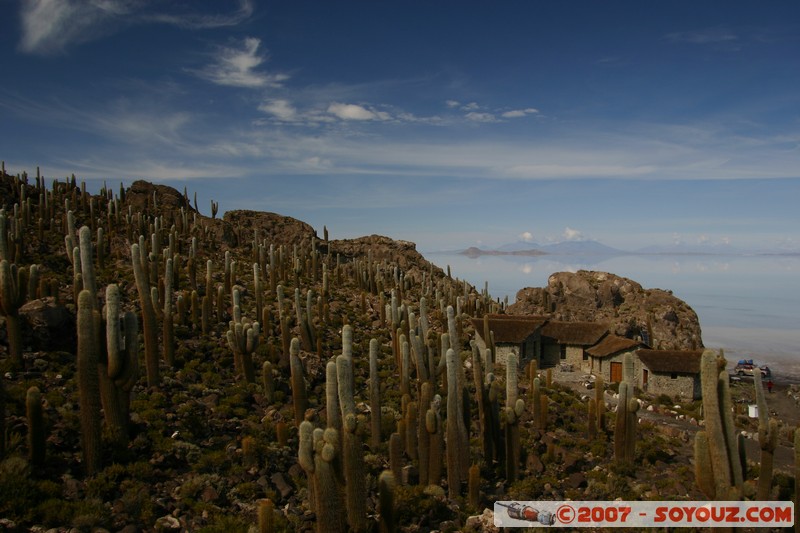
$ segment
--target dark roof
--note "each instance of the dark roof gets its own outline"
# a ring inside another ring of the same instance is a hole
[[[591,346],[596,344],[602,337],[608,333],[608,325],[592,322],[573,322],[549,321],[542,330],[542,335],[556,340],[559,344]]]
[[[589,355],[600,358],[607,357],[625,351],[631,350],[634,348],[646,346],[643,342],[611,334],[604,337],[600,342],[585,350]]]
[[[494,339],[495,343],[522,343],[539,328],[541,328],[547,321],[548,317],[529,315],[511,315],[489,314],[489,328],[494,334]],[[483,338],[484,327],[482,318],[473,318],[471,321],[476,333]]]
[[[654,372],[671,373],[679,373],[698,374],[700,371],[700,363],[703,350],[663,350],[641,349],[636,352],[636,354],[645,366]]]

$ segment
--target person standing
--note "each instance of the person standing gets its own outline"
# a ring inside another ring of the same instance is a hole
[[[773,386],[773,382],[772,382],[771,378],[770,378],[767,383],[768,392],[771,393],[772,391]]]

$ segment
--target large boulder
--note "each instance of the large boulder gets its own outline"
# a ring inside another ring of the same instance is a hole
[[[550,276],[546,287],[524,288],[517,293],[517,301],[507,309],[510,314],[548,315],[554,320],[567,321],[591,321],[612,324],[612,333],[629,338],[640,336],[647,339],[653,348],[664,349],[692,349],[702,347],[702,335],[697,315],[691,307],[668,291],[660,289],[645,289],[637,282],[610,273],[582,270],[575,273],[567,272],[554,273]]]

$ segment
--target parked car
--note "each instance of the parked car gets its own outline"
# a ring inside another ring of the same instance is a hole
[[[739,360],[733,372],[739,376],[753,376],[756,367],[761,372],[761,376],[765,378],[771,377],[771,371],[767,365],[762,365],[758,367],[754,364],[753,360]]]

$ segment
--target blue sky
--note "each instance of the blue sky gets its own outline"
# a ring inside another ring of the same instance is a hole
[[[730,242],[734,246],[800,250],[800,3],[786,2],[503,1],[324,2],[92,0],[0,0],[0,59],[4,80],[0,88],[0,157],[11,172],[42,170],[48,178],[75,174],[95,187],[142,178],[196,191],[206,215],[210,198],[220,202],[221,210],[245,208],[276,212],[299,218],[337,238],[377,233],[415,242],[422,251],[500,245],[520,239],[541,242],[588,238],[626,249],[654,244]]]

